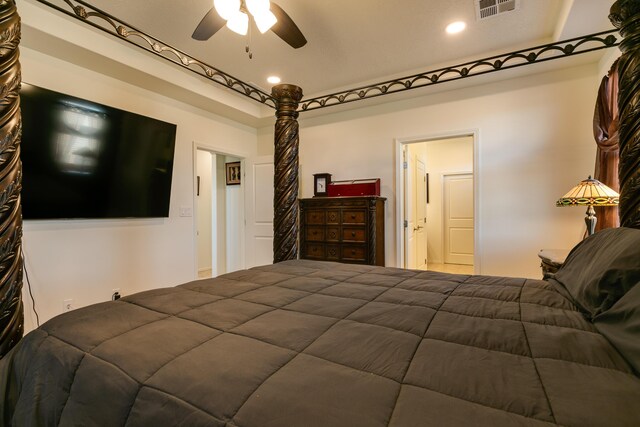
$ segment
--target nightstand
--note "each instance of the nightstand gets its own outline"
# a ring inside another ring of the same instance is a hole
[[[541,259],[541,265],[543,276],[543,280],[546,280],[554,275],[561,266],[563,265],[566,258],[570,251],[571,250],[545,249],[541,249],[537,256]]]

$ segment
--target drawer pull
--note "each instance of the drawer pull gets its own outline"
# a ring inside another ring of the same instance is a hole
[[[351,219],[355,219],[356,217],[355,213],[354,215],[353,213],[351,216]]]
[[[351,236],[354,237],[356,236],[356,233],[355,232],[351,232]]]
[[[354,251],[353,249],[351,252],[352,255],[355,255],[356,253],[355,249]]]

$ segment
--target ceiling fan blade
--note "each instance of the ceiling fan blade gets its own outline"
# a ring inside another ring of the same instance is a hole
[[[203,18],[198,25],[193,33],[191,37],[196,40],[206,41],[226,24],[225,20],[219,16],[214,7],[212,7]]]
[[[296,49],[305,45],[307,41],[303,34],[287,13],[279,6],[271,1],[271,12],[277,17],[277,23],[270,29],[278,36],[292,47]]]

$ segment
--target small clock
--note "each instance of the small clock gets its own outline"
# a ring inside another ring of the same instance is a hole
[[[319,197],[328,196],[328,187],[331,181],[331,174],[327,173],[320,173],[318,174],[314,174],[314,196]]]

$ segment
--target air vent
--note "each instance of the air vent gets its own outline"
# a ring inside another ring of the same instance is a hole
[[[474,0],[476,8],[476,16],[478,21],[497,16],[504,13],[513,11],[518,9],[520,0]]]

